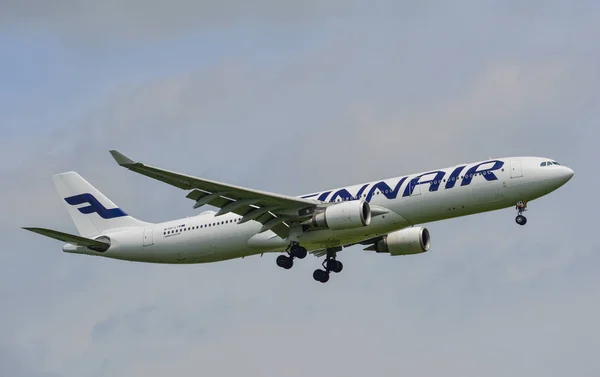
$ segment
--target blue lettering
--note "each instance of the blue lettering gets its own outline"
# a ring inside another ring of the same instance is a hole
[[[363,193],[368,186],[368,184],[365,184],[358,192],[356,198],[359,199],[360,199],[360,198],[363,194]]]
[[[395,199],[398,193],[401,186],[408,177],[403,177],[398,182],[393,190],[386,183],[382,181],[375,184],[373,186],[369,191],[367,195],[366,202],[370,202],[372,197],[377,190],[381,191],[384,196],[389,199]]]
[[[483,176],[488,181],[493,181],[499,178],[492,172],[500,169],[504,166],[504,162],[499,160],[492,160],[477,164],[468,169],[462,180],[460,175],[467,165],[457,166],[448,177],[444,187],[448,189],[454,188],[460,179],[462,187],[470,184],[474,176],[478,174]],[[431,171],[417,176],[410,180],[401,196],[406,197],[412,195],[417,185],[429,184],[429,191],[432,192],[438,191],[446,174],[444,171]],[[377,182],[370,188],[366,196],[366,201],[370,202],[375,194],[378,190],[388,199],[397,199],[400,188],[409,177],[401,177],[393,189],[384,181]],[[356,195],[352,195],[345,187],[335,192],[329,200],[329,202],[334,202],[341,197],[343,201],[360,199],[370,184],[365,184],[359,190]],[[318,195],[317,200],[324,202],[332,192],[331,190],[318,194],[313,194],[302,197],[305,198],[311,198]],[[491,167],[482,169],[484,165],[494,164]],[[432,176],[422,182],[421,180],[424,176]],[[93,210],[87,208],[83,210]]]
[[[430,183],[429,191],[434,192],[432,191],[437,191],[439,187],[442,182],[442,180],[445,175],[445,171],[435,171],[422,174],[413,178],[407,186],[404,192],[403,197],[410,196],[413,192],[416,186],[418,185]],[[435,174],[434,178],[420,182],[421,178],[428,175],[433,175],[431,174]]]
[[[504,162],[499,160],[493,160],[491,161],[483,162],[472,167],[468,170],[462,181],[461,186],[465,186],[470,184],[474,176],[478,174],[482,175],[487,181],[493,181],[498,179],[493,171],[497,170],[503,167]],[[491,168],[483,169],[479,170],[481,166],[493,163],[495,164]]]
[[[322,201],[324,201],[331,192],[332,191],[327,191],[323,193],[317,198],[317,200]]]
[[[457,167],[449,176],[445,186],[446,190],[454,187],[459,178],[460,174],[466,166],[467,165],[462,165],[464,166]]]
[[[329,200],[330,202],[334,202],[338,197],[341,197],[343,201],[344,200],[349,200],[353,198],[353,197],[349,192],[349,191],[345,189],[341,189],[336,192],[332,196]]]

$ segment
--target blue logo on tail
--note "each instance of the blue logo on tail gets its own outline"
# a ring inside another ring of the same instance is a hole
[[[72,196],[64,199],[69,205],[77,205],[86,203],[90,205],[79,208],[77,209],[83,214],[87,214],[96,213],[104,219],[108,219],[125,216],[129,216],[119,208],[108,209],[103,206],[93,195],[89,193]]]

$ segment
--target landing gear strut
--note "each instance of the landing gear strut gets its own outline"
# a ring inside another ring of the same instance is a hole
[[[518,214],[515,220],[517,224],[521,225],[522,226],[526,224],[527,222],[527,218],[521,214],[527,210],[527,201],[524,200],[522,201],[517,202],[516,207]]]
[[[313,278],[317,281],[322,283],[326,283],[329,279],[330,275],[330,272],[338,273],[342,271],[343,267],[342,262],[336,260],[336,252],[328,250],[327,255],[325,259],[322,264],[323,269],[319,269],[315,270],[313,274]]]
[[[279,255],[276,260],[278,266],[285,269],[289,269],[293,267],[293,262],[294,258],[302,259],[306,257],[307,253],[306,247],[305,248],[294,242],[294,243],[290,244],[286,250],[287,255]]]

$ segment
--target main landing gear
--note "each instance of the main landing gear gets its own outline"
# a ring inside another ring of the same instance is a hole
[[[329,249],[326,258],[322,263],[323,269],[319,269],[315,270],[313,274],[313,278],[318,282],[325,283],[329,280],[330,272],[338,273],[342,271],[343,265],[341,261],[336,260],[336,251],[330,252]]]
[[[289,269],[293,267],[293,258],[303,259],[307,256],[307,252],[306,248],[302,247],[297,243],[291,243],[286,250],[287,255],[281,255],[277,257],[276,262],[278,266],[285,269]]]
[[[518,202],[517,201],[516,207],[518,214],[515,220],[517,224],[521,225],[522,226],[526,224],[527,222],[527,218],[521,214],[527,210],[527,201],[523,200]]]
[[[314,270],[313,277],[317,282],[326,283],[329,279],[331,272],[337,273],[341,272],[344,264],[336,259],[336,253],[343,248],[340,247],[338,248],[333,248],[327,249],[327,253],[325,259],[322,264],[323,269]],[[292,243],[286,250],[286,254],[280,255],[277,257],[276,262],[278,266],[285,269],[289,269],[293,267],[293,261],[295,258],[302,259],[307,256],[307,249],[296,243]]]

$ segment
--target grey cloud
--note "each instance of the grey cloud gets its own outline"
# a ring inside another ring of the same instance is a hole
[[[121,1],[111,0],[101,2],[62,0],[57,2],[5,0],[0,3],[1,13],[0,22],[6,25],[26,25],[31,29],[46,29],[73,38],[78,38],[78,33],[93,34],[100,38],[127,38],[144,39],[163,36],[172,32],[214,26],[220,27],[224,25],[235,26],[234,23],[247,21],[276,23],[281,25],[344,12],[344,2],[311,0],[302,2],[265,0],[250,3],[236,0],[215,1],[202,1],[178,0],[169,2],[132,0]]]
[[[31,360],[40,360],[43,356],[41,353],[35,354],[19,349],[11,345],[0,343],[0,372],[3,376],[20,377],[54,377],[58,376],[57,374],[49,373],[42,371],[38,363],[37,367]]]
[[[47,126],[47,130],[32,127],[19,144],[3,138],[2,154],[9,166],[2,166],[2,210],[3,249],[0,253],[1,332],[4,344],[0,366],[8,365],[26,375],[45,370],[62,376],[191,374],[302,375],[318,373],[334,375],[447,375],[452,376],[561,375],[595,376],[600,368],[594,354],[599,340],[593,325],[599,314],[598,247],[593,210],[596,186],[595,164],[598,74],[591,57],[581,58],[557,38],[551,53],[523,53],[522,33],[533,23],[528,19],[494,33],[481,25],[481,34],[495,43],[475,43],[452,22],[433,17],[407,25],[390,22],[371,34],[355,31],[355,24],[343,24],[333,36],[319,31],[327,42],[280,60],[219,60],[218,67],[194,68],[154,76],[138,86],[119,86],[112,94],[76,111],[79,116],[33,122]],[[351,248],[341,255],[345,269],[325,286],[312,282],[310,275],[320,262],[310,256],[288,272],[275,268],[273,254],[207,265],[171,266],[139,264],[62,254],[59,243],[16,231],[19,225],[43,225],[69,231],[73,228],[50,181],[51,172],[76,169],[134,216],[152,221],[195,214],[182,192],[116,167],[106,150],[114,147],[146,162],[189,173],[269,190],[295,193],[416,171],[499,154],[549,154],[576,169],[575,179],[550,197],[530,203],[529,222],[526,228],[516,228],[511,209],[431,224],[434,245],[430,252],[413,257],[393,258]],[[457,39],[435,44],[444,32]],[[477,27],[477,16],[466,25]],[[443,66],[429,64],[443,58]],[[554,24],[552,16],[540,23]]]
[[[555,104],[566,108],[574,106],[567,93],[590,92],[591,86],[573,79],[571,72],[576,68],[553,62],[543,62],[522,65],[507,62],[497,64],[475,74],[473,80],[447,99],[426,101],[418,106],[413,105],[383,106],[376,103],[358,104],[349,109],[344,118],[330,124],[316,135],[312,133],[305,134],[293,143],[297,145],[311,145],[311,153],[298,157],[294,168],[274,167],[285,174],[298,175],[312,174],[314,181],[327,186],[349,184],[353,181],[365,181],[386,176],[395,176],[459,162],[527,153],[533,148],[541,150],[538,143],[545,140],[544,131],[553,132],[562,130],[563,124],[547,124],[540,126],[525,123],[529,114]],[[277,163],[290,164],[285,160],[278,160],[266,165],[265,174]],[[569,134],[565,133],[562,142],[569,142]],[[318,189],[306,187],[308,191]],[[335,169],[336,175],[329,174]]]

